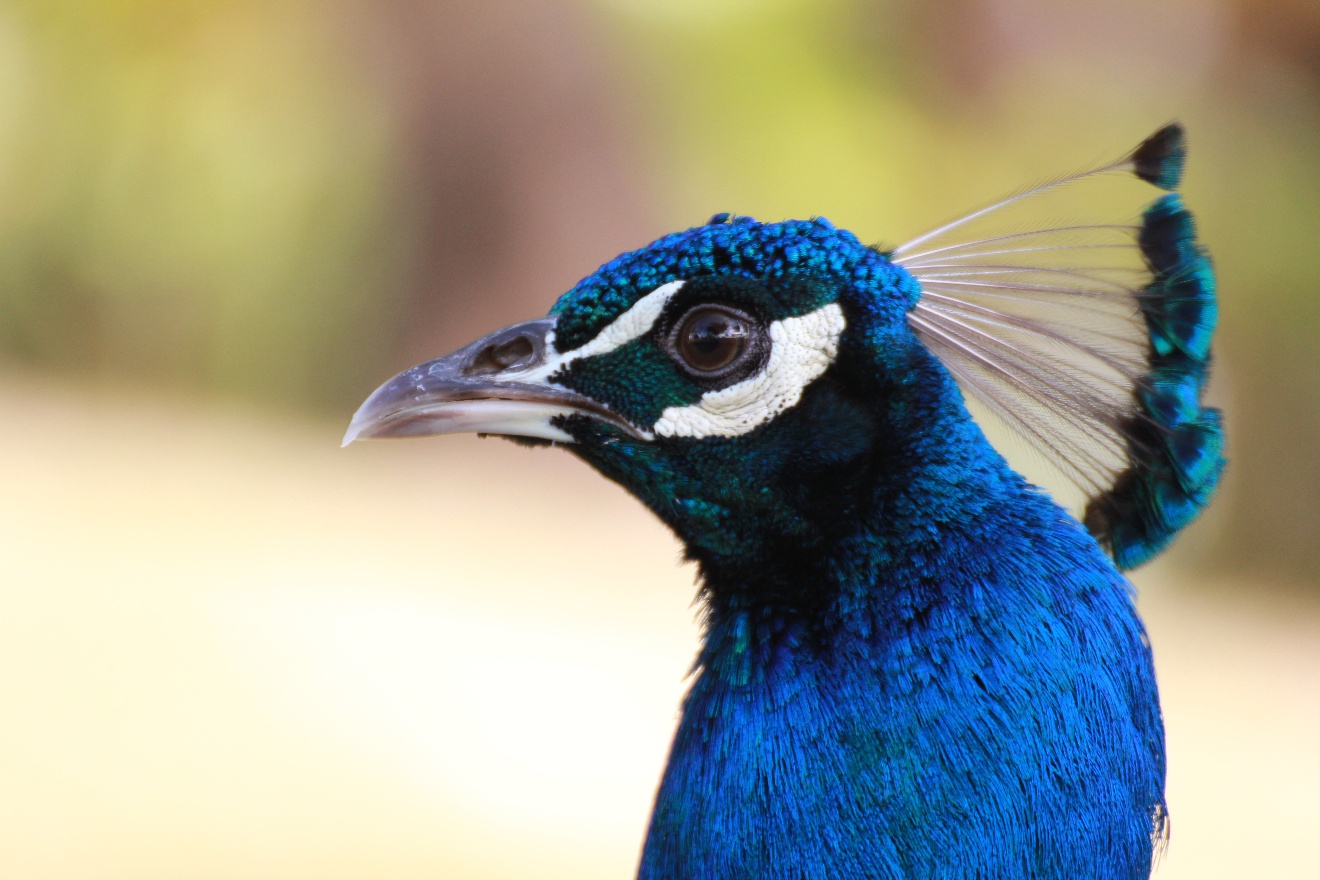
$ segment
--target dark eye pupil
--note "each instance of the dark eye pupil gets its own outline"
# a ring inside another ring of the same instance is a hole
[[[745,319],[716,308],[703,308],[695,311],[685,319],[678,335],[679,352],[683,359],[693,369],[705,372],[717,371],[734,362],[746,349],[750,330]]]

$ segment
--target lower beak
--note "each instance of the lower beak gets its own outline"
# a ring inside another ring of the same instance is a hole
[[[555,318],[542,318],[505,328],[444,357],[418,365],[390,379],[369,396],[354,415],[343,440],[344,447],[356,440],[424,436],[454,433],[490,433],[573,443],[574,437],[562,428],[563,418],[579,414],[612,425],[633,437],[642,437],[637,429],[596,401],[547,381],[556,370],[558,357],[547,337],[554,328]]]

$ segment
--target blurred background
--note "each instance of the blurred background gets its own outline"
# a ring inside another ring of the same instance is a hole
[[[1115,156],[1173,117],[1188,124],[1192,153],[1185,191],[1220,273],[1222,309],[1212,396],[1227,412],[1231,463],[1218,503],[1161,561],[1134,574],[1156,653],[1170,734],[1172,841],[1157,878],[1320,877],[1320,392],[1320,5],[1311,0],[1122,0],[1101,4],[1016,0],[523,0],[0,0],[0,405],[10,422],[0,444],[0,876],[19,878],[631,877],[696,638],[691,577],[671,536],[633,501],[566,455],[465,438],[337,449],[348,415],[383,378],[506,323],[543,314],[556,296],[609,257],[724,210],[768,220],[824,214],[867,240],[895,243],[1025,184]]]

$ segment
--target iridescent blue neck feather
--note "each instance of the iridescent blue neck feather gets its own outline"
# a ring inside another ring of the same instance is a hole
[[[1163,825],[1164,739],[1149,650],[1127,586],[1085,531],[1008,468],[964,412],[956,390],[920,350],[910,352],[915,377],[895,418],[858,426],[870,440],[837,453],[813,478],[829,480],[848,526],[816,544],[781,543],[758,559],[702,558],[709,608],[706,639],[657,801],[639,876],[647,879],[753,877],[932,877],[1145,878]],[[805,419],[831,403],[804,401]],[[758,572],[776,572],[771,590]]]

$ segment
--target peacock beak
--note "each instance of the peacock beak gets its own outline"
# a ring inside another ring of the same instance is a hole
[[[342,442],[345,447],[356,440],[427,436],[454,433],[489,433],[572,443],[574,438],[558,424],[563,417],[579,414],[613,425],[631,436],[641,436],[637,429],[598,402],[548,381],[561,364],[550,338],[556,318],[548,317],[509,326],[450,354],[408,369],[383,384],[365,400],[353,417]]]

